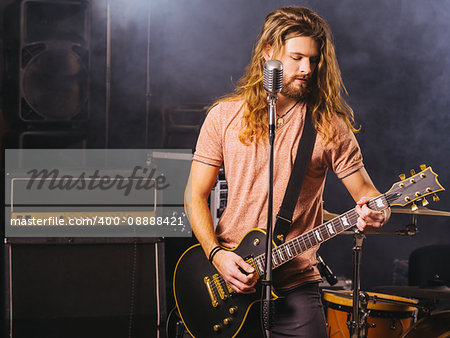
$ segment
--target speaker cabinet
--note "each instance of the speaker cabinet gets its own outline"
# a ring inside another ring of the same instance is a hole
[[[106,337],[110,338],[137,337],[160,337],[160,328],[164,326],[166,314],[164,254],[164,243],[157,239],[41,239],[15,239],[9,238],[5,246],[7,286],[7,335],[13,338],[53,338]]]
[[[28,123],[41,122],[83,121],[88,119],[89,109],[90,57],[90,7],[87,2],[72,0],[65,1],[49,0],[23,0],[14,4],[5,13],[5,45],[6,79],[9,89],[5,96],[7,103],[7,116],[17,114],[20,121]]]
[[[22,131],[10,131],[5,133],[3,140],[4,148],[9,149],[52,149],[56,148],[65,149],[86,149],[88,138],[87,133],[79,131],[69,130],[62,131],[44,130],[32,130]]]

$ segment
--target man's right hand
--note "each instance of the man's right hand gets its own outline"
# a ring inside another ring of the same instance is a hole
[[[256,291],[254,287],[257,280],[257,275],[254,268],[243,260],[240,256],[231,251],[221,250],[214,255],[213,264],[225,281],[230,285],[232,289],[239,293],[249,294]]]

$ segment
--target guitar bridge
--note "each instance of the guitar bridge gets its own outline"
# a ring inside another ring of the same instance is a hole
[[[212,287],[210,278],[206,276],[205,278],[204,276],[204,282],[206,286],[207,290],[211,300],[211,303],[213,307],[217,307],[219,303],[215,294]]]
[[[219,274],[215,274],[214,276],[213,274],[213,280],[220,297],[222,300],[226,300],[228,297],[223,288],[221,283]]]
[[[259,278],[261,275],[257,266],[256,265],[255,261],[253,256],[248,256],[244,259],[245,261],[245,262],[252,266],[255,271],[257,275],[256,277],[255,275],[255,279],[259,279]]]

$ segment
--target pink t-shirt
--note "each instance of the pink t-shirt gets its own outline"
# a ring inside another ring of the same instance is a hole
[[[221,244],[230,248],[236,247],[244,235],[252,228],[266,228],[267,220],[268,170],[268,141],[254,142],[248,146],[241,143],[238,138],[241,127],[244,101],[229,101],[218,104],[209,112],[202,127],[193,160],[216,166],[224,165],[228,189],[227,206],[218,223],[216,233]],[[317,226],[322,224],[322,196],[328,167],[341,179],[363,167],[362,157],[359,146],[354,135],[341,118],[337,116],[334,121],[338,135],[339,145],[329,144],[325,146],[320,136],[317,137],[312,156],[295,210],[292,224],[286,239],[287,241]],[[304,105],[300,104],[285,118],[285,123],[276,132],[274,147],[274,170],[273,215],[274,221],[281,205],[297,152],[298,144],[303,128],[306,109]],[[298,256],[293,260],[274,270],[274,286],[278,288],[289,288],[305,282],[321,279],[316,266],[316,247]]]

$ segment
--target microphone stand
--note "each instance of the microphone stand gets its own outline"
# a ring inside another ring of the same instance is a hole
[[[267,234],[266,241],[265,268],[264,278],[262,281],[262,317],[265,334],[267,338],[271,337],[271,331],[273,323],[274,301],[271,296],[272,288],[272,250],[273,246],[272,243],[273,233],[272,229],[273,217],[273,167],[275,131],[276,107],[277,97],[276,93],[268,96],[269,108],[269,134],[268,132],[269,140],[269,167],[268,202]]]

